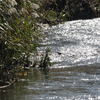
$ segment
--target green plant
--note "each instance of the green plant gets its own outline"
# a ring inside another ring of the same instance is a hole
[[[16,0],[18,4],[16,8],[20,9],[25,6],[25,8],[29,13],[24,14],[24,13],[19,16],[13,14],[9,16],[10,15],[5,14],[6,12],[9,8],[6,7],[7,1],[0,2],[1,4],[0,8],[2,9],[0,17],[0,67],[1,69],[5,69],[4,72],[7,72],[8,69],[11,70],[11,73],[15,72],[16,74],[16,71],[15,71],[18,64],[22,67],[23,66],[28,63],[30,63],[28,58],[30,55],[30,53],[33,53],[35,57],[37,52],[37,48],[39,45],[39,43],[41,40],[42,35],[39,33],[38,28],[36,24],[36,20],[35,18],[31,16],[32,11],[31,7],[29,3],[26,3],[27,6],[24,5],[24,0]],[[29,0],[25,1],[28,2],[28,1]]]
[[[49,54],[51,51],[48,47],[45,52],[45,54],[41,54],[42,58],[41,56],[41,59],[39,67],[42,68],[47,68],[48,66],[52,66],[52,62],[51,64]]]

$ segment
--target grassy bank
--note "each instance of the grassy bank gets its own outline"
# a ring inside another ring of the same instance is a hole
[[[29,66],[31,63],[31,61],[29,61],[29,57],[31,54],[32,52],[34,58],[36,57],[38,53],[37,52],[37,48],[39,45],[43,36],[39,31],[38,28],[37,22],[38,22],[36,17],[33,15],[37,14],[37,9],[40,7],[34,3],[36,1],[32,0],[16,0],[11,1],[7,0],[2,0],[4,1],[0,1],[0,77],[0,81],[4,83],[6,80],[10,80],[10,77],[9,79],[7,78],[9,74],[15,74],[19,72],[19,71],[23,71],[22,67],[29,67]],[[40,66],[44,66],[41,64],[45,61],[43,60],[47,61],[46,60],[44,55],[44,59],[42,56],[43,61],[41,63],[40,61]],[[47,66],[46,64],[45,68]],[[13,76],[12,78],[14,78]],[[48,52],[47,53],[48,55]]]

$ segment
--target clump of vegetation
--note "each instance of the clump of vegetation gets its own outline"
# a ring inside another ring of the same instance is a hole
[[[8,2],[7,0],[3,0],[5,1],[0,1],[0,74],[2,77],[1,79],[5,80],[4,73],[9,74],[9,73],[13,73],[18,71],[20,65],[20,67],[24,66],[25,67],[29,67],[30,62],[28,58],[29,58],[30,54],[31,53],[35,54],[33,56],[35,57],[37,53],[37,47],[38,47],[42,37],[44,37],[39,33],[38,28],[38,26],[36,24],[36,19],[31,15],[32,11],[32,9],[30,5],[29,0],[26,0],[26,2],[23,0],[16,0],[17,4],[16,6],[17,10],[17,12],[21,10],[23,7],[25,10],[25,12],[19,13],[10,13],[10,14],[6,11],[9,11]]]
[[[58,24],[65,21],[76,19],[79,17],[77,17],[77,13],[78,13],[82,14],[81,16],[80,14],[81,18],[83,15],[83,13],[85,17],[86,15],[91,17],[93,16],[95,17],[99,16],[100,11],[98,10],[97,12],[97,10],[95,12],[94,8],[95,8],[94,6],[96,6],[96,8],[97,9],[99,9],[99,0],[40,0],[40,5],[41,3],[40,9],[38,11],[44,15],[41,16],[43,24],[44,23],[48,23],[51,27],[51,25]],[[90,15],[89,13],[90,11]],[[91,14],[92,12],[92,15]]]
[[[45,52],[45,54],[41,54],[41,59],[39,67],[41,68],[45,68],[49,66],[52,66],[52,62],[51,64],[49,54],[51,51],[48,47]]]
[[[42,17],[42,22],[44,20],[45,23],[47,23],[51,22],[52,26],[54,22],[56,24],[57,24],[61,22],[65,22],[64,21],[72,19],[76,9],[76,5],[75,5],[77,0],[74,1],[70,0],[66,1],[68,0],[41,0],[41,5],[39,11],[39,12],[43,14],[41,17]]]

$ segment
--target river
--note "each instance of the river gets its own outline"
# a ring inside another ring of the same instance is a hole
[[[96,18],[94,19],[82,20],[78,20],[70,21],[60,24],[56,26],[52,26],[52,28],[48,27],[44,30],[44,34],[48,36],[44,38],[43,43],[41,43],[41,47],[37,49],[41,52],[48,47],[51,49],[51,53],[50,57],[53,64],[53,66],[46,70],[34,69],[32,68],[28,70],[28,74],[26,75],[20,76],[20,81],[15,83],[9,87],[4,89],[0,89],[0,100],[99,100],[100,98],[100,47],[100,18]]]

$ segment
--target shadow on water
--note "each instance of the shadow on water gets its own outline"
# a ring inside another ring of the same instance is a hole
[[[83,99],[87,100],[90,98],[94,100],[98,100],[100,91],[100,69],[98,65],[98,67],[94,66],[80,66],[82,67],[77,66],[76,67],[62,68],[43,69],[29,69],[27,76],[20,76],[20,81],[19,81],[16,83],[15,83],[9,87],[4,89],[0,90],[0,100],[8,100],[9,97],[9,100],[46,100],[68,100]]]
[[[50,69],[48,68],[43,68],[45,69],[40,69],[40,70],[42,74],[43,76],[44,74],[44,79],[49,79],[49,73]]]
[[[0,100],[28,100],[27,97],[24,96],[29,96],[31,94],[37,95],[38,94],[37,91],[39,86],[41,86],[38,84],[41,84],[41,82],[47,82],[49,79],[49,69],[29,69],[27,73],[27,75],[23,75],[25,74],[21,75],[21,73],[18,77],[18,81],[14,83],[10,86],[9,87],[0,89]],[[39,87],[41,88],[43,86]],[[33,91],[30,91],[31,90]]]

